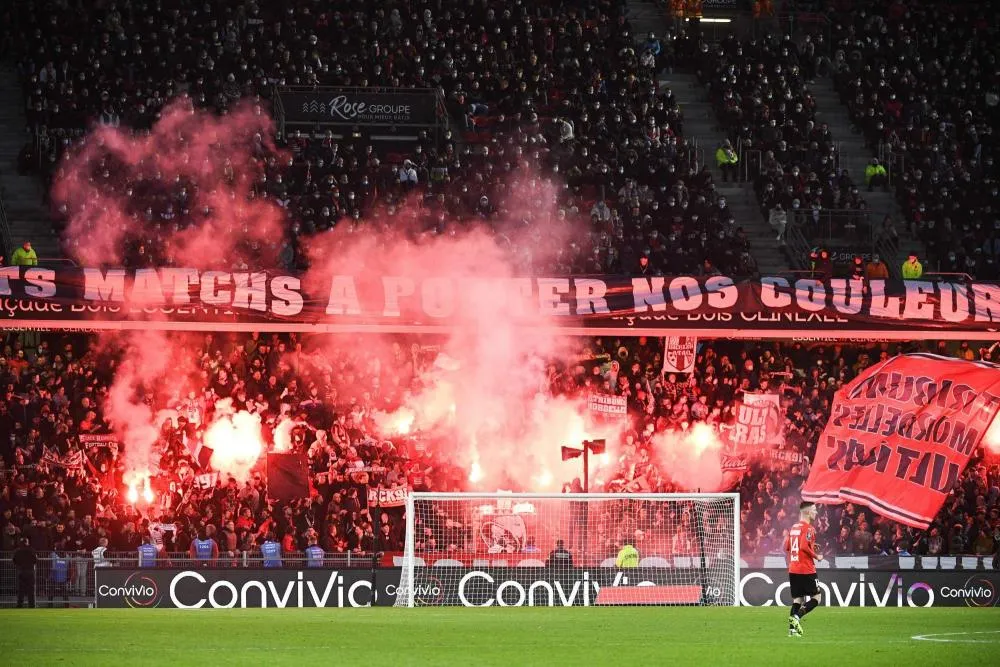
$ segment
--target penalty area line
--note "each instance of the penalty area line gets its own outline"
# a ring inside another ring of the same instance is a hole
[[[1000,636],[993,638],[980,639],[972,638],[955,638],[958,637],[967,637],[971,635],[1000,635],[1000,630],[989,630],[987,631],[969,631],[945,633],[935,633],[911,636],[911,640],[951,643],[996,643],[1000,642]]]

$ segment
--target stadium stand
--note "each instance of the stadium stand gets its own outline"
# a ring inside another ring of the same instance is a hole
[[[404,5],[356,3],[351,12],[316,12],[306,3],[295,5],[220,3],[203,10],[195,1],[165,5],[89,11],[82,16],[69,9],[49,15],[30,3],[19,13],[25,39],[21,68],[33,140],[23,151],[25,169],[37,163],[47,183],[56,176],[59,156],[73,145],[87,123],[147,129],[171,98],[185,93],[199,105],[221,113],[242,97],[266,102],[276,84],[440,86],[456,126],[437,146],[428,136],[409,154],[376,155],[365,140],[335,142],[328,136],[297,132],[285,138],[295,157],[291,165],[268,164],[267,185],[256,190],[292,212],[289,232],[280,253],[286,267],[302,265],[301,245],[308,236],[342,222],[396,212],[404,195],[420,193],[427,204],[444,208],[451,216],[476,218],[484,195],[487,208],[501,215],[503,185],[525,170],[541,178],[554,173],[571,186],[560,193],[561,215],[592,221],[592,236],[579,242],[572,268],[579,272],[634,271],[646,255],[643,271],[697,271],[705,267],[734,274],[753,274],[756,269],[745,238],[733,221],[692,145],[682,138],[683,123],[670,90],[658,90],[657,73],[669,62],[659,39],[636,41],[620,3],[489,3],[432,10],[430,3],[409,3],[410,20],[400,18]],[[184,225],[185,212],[166,197],[151,202],[137,197],[134,214]],[[132,239],[130,260],[162,263],[168,258],[153,239]],[[106,185],[114,192],[143,192],[136,175],[114,174]],[[72,214],[64,202],[54,202],[56,219]],[[98,27],[86,38],[75,29],[81,21]],[[178,19],[175,29],[159,30],[164,20]]]
[[[303,550],[314,533],[329,554],[360,554],[372,550],[372,520],[356,466],[386,469],[384,486],[407,485],[416,490],[462,490],[469,473],[427,453],[417,439],[379,435],[372,412],[393,409],[419,373],[433,363],[438,353],[402,338],[390,358],[377,365],[357,346],[319,353],[299,337],[245,335],[190,337],[191,361],[212,380],[203,392],[175,395],[152,407],[165,419],[156,449],[162,451],[160,468],[174,472],[153,480],[157,506],[140,512],[123,497],[122,452],[105,444],[81,444],[79,435],[109,433],[101,398],[110,386],[114,365],[91,336],[45,336],[38,347],[26,348],[20,340],[9,341],[0,360],[0,385],[6,389],[0,409],[1,550],[9,550],[18,535],[28,536],[39,553],[55,549],[89,552],[106,536],[112,551],[133,551],[152,521],[177,524],[167,550],[184,552],[198,531],[212,525],[227,559],[253,554],[266,533],[275,532],[289,553]],[[589,347],[594,361],[559,366],[552,391],[567,396],[597,390],[627,395],[632,430],[605,488],[613,492],[641,488],[663,493],[674,490],[669,469],[660,467],[649,444],[653,434],[699,422],[717,425],[731,420],[734,402],[743,391],[779,391],[787,420],[785,449],[789,464],[775,468],[771,462],[755,462],[741,484],[744,553],[765,555],[779,550],[808,468],[798,456],[811,457],[836,389],[866,367],[899,351],[895,344],[742,343],[718,341],[704,344],[690,378],[656,377],[662,350],[645,339],[594,339]],[[850,505],[825,508],[817,527],[825,552],[840,555],[992,554],[1000,524],[1000,468],[975,457],[955,492],[930,531],[922,534]],[[218,398],[232,398],[238,408],[253,407],[271,428],[286,414],[301,420],[292,433],[293,449],[310,453],[313,494],[271,513],[258,472],[245,483],[220,478],[216,487],[192,488],[191,481],[203,471],[190,443],[209,419]],[[380,520],[391,524],[382,549],[399,546],[403,527],[398,507]],[[966,343],[949,350],[943,343],[935,350],[968,359],[996,357],[996,348],[975,350]],[[626,359],[614,377],[609,355]],[[624,533],[607,535],[609,550],[622,540]],[[461,537],[441,538],[441,549]]]
[[[838,172],[837,141],[817,118],[807,82],[822,75],[819,56],[783,37],[698,42],[680,28],[658,37],[635,35],[620,2],[345,2],[340,10],[318,11],[315,2],[172,2],[15,4],[12,52],[18,54],[30,139],[21,151],[21,167],[51,184],[63,153],[74,150],[89,123],[147,130],[172,98],[186,94],[199,106],[221,114],[243,97],[267,105],[277,85],[441,86],[454,127],[439,140],[423,135],[410,152],[381,155],[365,140],[335,140],[327,133],[299,132],[280,138],[293,157],[290,165],[269,164],[255,192],[289,211],[287,235],[275,243],[283,268],[304,268],[303,246],[311,235],[368,217],[392,216],[409,196],[455,220],[480,220],[503,214],[505,182],[555,175],[569,185],[559,193],[559,216],[590,218],[593,231],[551,272],[756,274],[749,243],[685,129],[674,95],[657,84],[663,68],[693,56],[718,118],[741,158],[740,178],[752,181],[761,215],[805,230],[819,218],[845,229],[866,206],[858,175]],[[212,526],[229,561],[255,553],[265,533],[275,532],[291,552],[301,551],[314,534],[328,554],[370,553],[377,525],[390,524],[382,549],[399,546],[403,525],[398,513],[372,518],[349,465],[385,467],[387,484],[437,490],[463,489],[467,473],[439,459],[427,473],[427,456],[404,437],[387,442],[374,431],[369,411],[394,407],[418,368],[433,361],[401,339],[395,364],[372,365],[364,350],[348,346],[328,358],[300,351],[298,337],[192,337],[191,356],[211,380],[203,392],[151,407],[207,417],[218,398],[231,397],[241,406],[256,405],[273,427],[284,403],[303,418],[294,445],[310,454],[314,495],[271,513],[258,478],[196,490],[189,483],[199,470],[197,456],[184,446],[180,422],[164,428],[159,443],[173,478],[157,480],[158,521],[173,523],[167,551],[183,552],[200,529]],[[894,2],[885,22],[869,14],[842,21],[835,38],[845,53],[835,59],[838,86],[873,146],[885,146],[889,180],[937,269],[997,278],[1000,247],[991,135],[997,104],[995,67],[959,67],[967,94],[945,96],[942,72],[970,39],[956,39],[901,82],[903,53],[919,59],[932,35],[913,30],[946,21],[973,36],[992,16],[963,21],[920,7],[901,22]],[[113,369],[93,337],[8,336],[0,360],[1,552],[26,535],[38,551],[89,552],[106,536],[114,551],[134,552],[151,521],[122,499],[121,453],[109,446],[83,446],[78,435],[109,432],[101,404]],[[653,491],[672,491],[670,473],[649,456],[650,435],[696,422],[725,423],[740,392],[771,387],[781,392],[788,422],[788,452],[808,459],[836,388],[898,346],[707,342],[690,379],[659,378],[659,350],[642,338],[591,341],[593,359],[629,354],[614,380],[605,360],[560,368],[560,393],[595,389],[628,393],[633,432],[609,491],[630,490],[640,477]],[[1000,469],[975,460],[930,531],[922,535],[852,506],[825,509],[818,524],[825,552],[842,555],[995,553],[1000,544]],[[744,552],[763,555],[779,550],[806,468],[797,463],[781,474],[760,465],[741,484]],[[136,201],[133,214],[180,225],[186,215],[179,190]],[[170,263],[169,251],[152,239],[131,238],[123,255],[130,266]],[[113,174],[107,187],[121,193],[148,185],[136,174]],[[887,87],[901,97],[919,88],[932,93],[902,106],[882,97]],[[995,348],[976,351],[967,345],[947,351],[967,359],[996,357]],[[885,25],[904,50],[871,40]],[[73,211],[52,201],[55,223]],[[940,161],[960,154],[962,174]],[[286,352],[316,362],[287,365]],[[607,536],[611,548],[625,534]]]
[[[920,240],[926,251],[925,270],[994,279],[1000,276],[1000,223],[997,219],[997,176],[993,140],[998,101],[995,45],[989,35],[997,26],[997,15],[978,3],[906,3],[896,0],[865,3],[865,12],[835,14],[835,82],[841,98],[871,148],[878,152],[905,219],[908,232]]]

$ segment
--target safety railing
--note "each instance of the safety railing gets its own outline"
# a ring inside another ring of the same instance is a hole
[[[812,246],[847,242],[867,246],[866,252],[873,252],[875,239],[870,210],[866,209],[799,209],[788,211],[789,227],[799,229]]]
[[[761,172],[762,164],[762,151],[758,149],[744,149],[743,154],[740,158],[737,171],[739,180],[743,182],[753,182]]]
[[[938,280],[950,282],[956,282],[960,281],[965,282],[973,282],[974,278],[969,274],[962,272],[950,272],[933,271],[929,272],[924,272],[921,278],[927,280]]]
[[[902,176],[905,171],[906,163],[906,152],[897,147],[886,142],[880,142],[878,148],[877,154],[881,164],[883,165],[887,173],[887,179],[890,185],[895,185]]]
[[[3,195],[0,191],[0,258],[2,258],[0,265],[4,265],[10,262],[11,253],[13,252],[14,244],[4,204]]]
[[[51,554],[38,556],[34,574],[34,590],[37,606],[89,606],[94,602],[95,566],[90,552],[73,552],[64,554],[69,564],[64,576],[56,576],[53,570]],[[192,569],[210,567],[214,569],[262,569],[265,562],[259,553],[242,552],[235,554],[225,554],[212,561],[191,559],[187,553],[169,553],[159,556],[150,567]],[[11,552],[0,552],[0,608],[16,605],[17,585],[17,573],[13,563]],[[373,554],[357,553],[326,553],[322,561],[321,567],[340,569],[367,569],[373,566]],[[105,553],[106,567],[121,568],[139,568],[138,552],[125,552]],[[303,552],[281,554],[281,566],[285,569],[301,569],[312,565]],[[382,564],[392,560],[388,555]]]
[[[809,265],[809,255],[811,246],[808,240],[797,225],[790,224],[786,227],[785,234],[785,251],[790,264],[795,271],[805,271],[811,273]]]

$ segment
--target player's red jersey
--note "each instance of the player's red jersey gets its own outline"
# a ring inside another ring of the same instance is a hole
[[[792,528],[785,542],[784,548],[789,557],[789,572],[793,574],[816,574],[815,559],[816,555],[815,536],[815,529],[811,524],[805,521],[798,521]]]

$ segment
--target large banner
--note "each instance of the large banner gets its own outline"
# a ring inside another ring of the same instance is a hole
[[[407,89],[403,90],[379,89],[326,88],[317,90],[278,90],[286,124],[369,126],[415,125],[430,126],[437,122],[437,97],[434,90]]]
[[[969,362],[927,354],[900,355],[869,369],[837,393],[830,418],[818,444],[811,472],[801,494],[805,499],[830,504],[849,502],[865,505],[880,514],[913,527],[926,528],[931,523],[1000,410],[1000,366],[981,362]]]
[[[750,457],[781,444],[783,440],[783,422],[779,395],[769,394],[745,394],[736,407],[736,418],[734,423],[723,427],[724,435],[724,447],[721,466],[724,471],[746,470]]]
[[[127,270],[86,268],[61,270],[33,267],[4,267],[0,269],[0,327],[70,327],[111,329],[140,328],[153,319],[166,328],[197,330],[252,330],[266,328],[288,331],[367,331],[436,332],[477,320],[485,301],[494,305],[495,316],[532,326],[557,324],[567,333],[719,333],[731,337],[787,336],[795,331],[837,338],[870,334],[888,338],[912,338],[921,332],[941,338],[1000,330],[1000,284],[915,281],[866,281],[794,279],[774,276],[751,281],[720,276],[632,278],[623,276],[511,279],[430,277],[422,279],[388,275],[336,275],[323,284],[305,284],[300,277],[259,272],[227,272],[177,268]]]
[[[593,414],[599,414],[619,417],[627,415],[627,398],[623,396],[608,395],[602,394],[592,394],[588,396],[588,410]]]
[[[406,487],[385,488],[383,487],[372,487],[370,485],[367,489],[367,506],[370,508],[380,507],[381,508],[388,508],[401,507],[406,505],[408,495],[408,491]]]
[[[697,353],[698,338],[694,336],[666,336],[664,341],[663,374],[691,373],[694,369]]]

